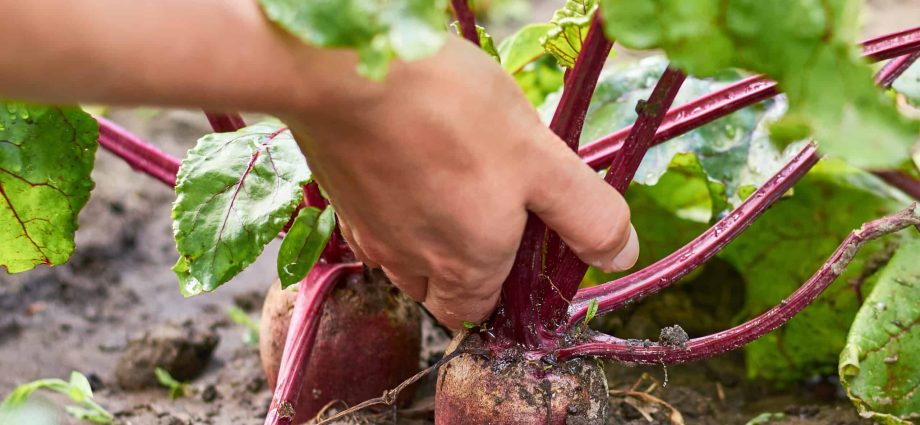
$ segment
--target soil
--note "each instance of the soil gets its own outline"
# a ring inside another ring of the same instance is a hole
[[[170,269],[176,259],[169,214],[175,193],[152,179],[131,171],[124,163],[101,149],[93,176],[97,186],[80,218],[76,253],[68,264],[53,269],[43,268],[19,275],[0,275],[0,397],[20,384],[41,378],[66,377],[74,369],[89,376],[98,402],[116,415],[116,423],[146,425],[216,424],[260,425],[270,401],[270,390],[261,370],[257,348],[242,343],[246,328],[232,323],[225,311],[235,305],[257,318],[263,294],[275,278],[274,263],[277,241],[244,273],[212,294],[186,299],[179,294],[176,279]],[[781,390],[746,380],[742,355],[733,353],[697,363],[670,367],[632,367],[608,363],[606,370],[612,395],[610,424],[669,424],[673,406],[688,424],[743,424],[762,413],[770,415],[774,424],[864,424],[832,377],[817,377],[796,387]],[[209,127],[199,111],[135,109],[110,111],[108,116],[179,158]],[[920,0],[869,0],[868,36],[912,26],[920,14]],[[350,420],[354,423],[430,424],[435,374],[422,382],[411,408]],[[190,380],[189,396],[171,401],[165,388],[157,387],[143,369],[154,363],[170,368],[179,378]],[[434,364],[441,357],[449,337],[428,319],[423,334],[423,366]],[[542,0],[534,9],[541,19],[552,13]],[[79,423],[61,412],[60,424]],[[678,345],[684,336],[668,333],[669,340]],[[659,327],[643,337],[658,338]],[[42,395],[59,404],[66,400]],[[342,353],[342,361],[348,361],[348,353]]]

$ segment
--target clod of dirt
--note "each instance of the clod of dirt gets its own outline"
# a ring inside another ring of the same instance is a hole
[[[678,325],[674,325],[669,327],[665,327],[661,329],[659,337],[659,344],[665,346],[682,349],[686,348],[689,337],[682,327]]]
[[[115,378],[121,388],[132,390],[159,386],[154,371],[157,366],[166,370],[175,378],[181,381],[189,380],[198,376],[204,369],[219,341],[219,336],[210,330],[196,328],[190,320],[179,325],[170,323],[152,329],[139,338],[130,341],[122,353],[115,370]]]

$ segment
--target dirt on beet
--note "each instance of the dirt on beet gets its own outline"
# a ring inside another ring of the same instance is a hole
[[[98,402],[114,414],[118,425],[261,425],[271,397],[255,347],[242,342],[247,329],[232,322],[225,311],[235,305],[257,319],[265,292],[275,278],[275,255],[279,243],[271,244],[261,258],[237,278],[212,294],[186,299],[181,296],[171,267],[177,258],[169,219],[174,193],[157,181],[135,172],[109,153],[100,149],[93,177],[96,183],[90,202],[81,214],[76,253],[67,265],[11,276],[0,271],[0,397],[22,383],[49,377],[66,378],[73,369],[88,375]],[[746,381],[742,354],[732,353],[701,362],[665,368],[606,364],[610,391],[610,424],[672,424],[678,416],[687,424],[744,424],[757,417],[757,423],[838,425],[864,424],[845,397],[834,377],[816,377],[796,387],[777,390],[763,383]],[[209,128],[200,111],[114,110],[108,116],[179,158]],[[638,305],[634,314],[613,318],[613,328],[631,328],[637,338],[656,338],[680,346],[685,336],[673,329],[661,334],[661,328],[678,322],[694,336],[726,312],[712,306],[708,315],[685,320],[673,314],[680,309]],[[338,423],[431,425],[435,374],[422,381],[410,408],[356,416]],[[868,0],[867,37],[915,25],[920,6],[916,0]],[[423,330],[422,368],[439,361],[450,337],[427,318]],[[152,380],[151,366],[168,368],[177,378],[191,381],[187,396],[170,401],[167,390]],[[57,409],[61,425],[79,424],[59,408],[65,400],[55,396],[37,395],[38,403]],[[536,18],[547,19],[558,2],[534,1]],[[730,303],[739,296],[728,291],[715,301]],[[348,362],[350,353],[342,352],[341,362]]]

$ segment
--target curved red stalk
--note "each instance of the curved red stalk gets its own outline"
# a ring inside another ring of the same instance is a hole
[[[894,170],[884,170],[882,171],[875,171],[874,174],[893,186],[899,189],[916,200],[920,200],[920,181],[909,175],[900,171]]]
[[[475,17],[468,4],[468,0],[451,0],[451,4],[457,18],[463,37],[477,46],[480,46],[480,42],[476,26]]]
[[[283,353],[278,380],[264,425],[291,425],[296,413],[304,370],[311,351],[322,315],[322,306],[328,295],[343,275],[360,272],[364,266],[358,262],[347,264],[317,264],[300,284]]]
[[[176,183],[176,175],[180,166],[180,161],[174,157],[143,141],[131,133],[105,118],[101,117],[95,117],[99,125],[99,141],[100,145],[122,159],[136,170],[143,172],[173,188]]]
[[[920,56],[920,51],[918,51],[913,53],[895,58],[886,63],[881,70],[877,73],[875,78],[876,84],[885,89],[890,88],[893,82],[915,62]]]
[[[625,193],[647,151],[653,145],[652,140],[666,113],[672,104],[686,77],[684,73],[674,68],[668,67],[664,71],[647,101],[640,101],[637,107],[638,118],[624,144],[625,148],[617,153],[604,179],[621,194]],[[549,245],[549,258],[554,259],[550,272],[550,281],[557,283],[551,288],[543,287],[543,311],[541,315],[548,328],[555,328],[565,323],[565,318],[570,302],[575,295],[588,267],[553,233]],[[563,250],[556,255],[554,248]]]
[[[920,26],[893,33],[883,35],[864,41],[862,44],[864,51],[864,55],[871,60],[878,61],[895,57],[910,53],[920,49]]]
[[[670,110],[654,138],[654,143],[660,143],[683,134],[717,119],[728,115],[738,110],[779,94],[776,84],[762,76],[753,76],[719,90],[686,103]],[[920,51],[920,26],[863,42],[864,55],[868,60],[879,61],[914,52]],[[631,130],[631,126],[584,145],[579,150],[579,155],[590,165],[596,169],[604,168],[622,147],[623,142]]]
[[[237,113],[221,113],[205,111],[205,114],[213,130],[218,133],[229,132],[233,132],[246,127],[245,121],[243,120],[242,116]]]
[[[680,249],[644,269],[608,283],[584,289],[578,292],[570,309],[569,325],[579,323],[586,316],[588,304],[594,298],[598,303],[597,315],[611,311],[658,291],[668,286],[707,261],[742,232],[774,202],[791,188],[818,161],[817,150],[814,145],[809,144],[786,165],[729,214],[717,222],[714,226]]]
[[[557,357],[560,361],[575,356],[593,356],[611,358],[622,361],[651,364],[680,363],[712,356],[740,347],[778,328],[807,306],[840,275],[866,242],[911,226],[920,226],[920,210],[915,203],[906,209],[894,214],[865,223],[846,238],[821,268],[807,281],[792,294],[776,306],[746,323],[718,333],[688,341],[685,347],[674,347],[655,344],[636,343],[605,335],[597,336],[592,341],[559,350]]]
[[[567,249],[559,237],[549,231],[543,222],[533,214],[529,214],[512,269],[502,286],[502,301],[493,318],[493,329],[500,339],[516,342],[530,348],[535,348],[556,340],[551,333],[556,326],[548,326],[547,316],[540,313],[546,300],[557,298],[545,292],[559,289],[560,285],[570,287],[574,285],[549,280],[549,270],[553,263],[546,263],[556,253],[563,254]],[[565,80],[562,98],[556,109],[550,128],[574,150],[577,146],[588,107],[601,71],[613,44],[605,38],[599,15],[595,14],[574,67]],[[558,312],[554,317],[564,317],[565,303],[555,308]],[[568,291],[573,295],[579,283],[575,282],[574,288]]]

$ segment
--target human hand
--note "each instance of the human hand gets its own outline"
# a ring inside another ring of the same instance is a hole
[[[284,117],[296,136],[315,176],[330,197],[342,223],[343,233],[359,259],[373,267],[381,266],[393,283],[415,300],[423,303],[439,321],[456,330],[466,321],[479,322],[487,318],[498,302],[502,283],[510,271],[529,210],[536,214],[568,243],[583,261],[607,271],[630,269],[638,255],[638,244],[625,201],[546,127],[511,78],[497,64],[466,41],[451,38],[437,56],[413,63],[395,63],[385,82],[375,83],[352,75],[354,67],[336,78],[336,88],[323,87],[322,103],[311,105],[297,116]]]

